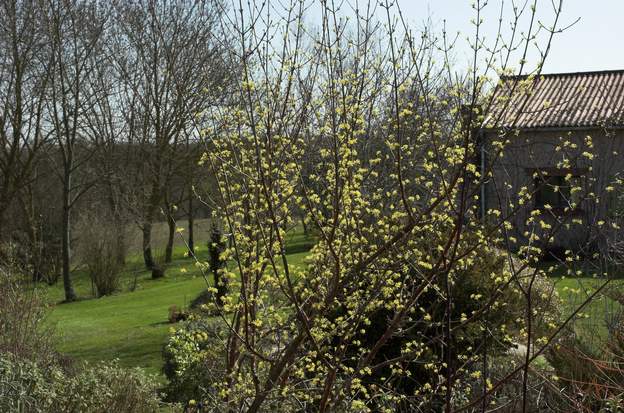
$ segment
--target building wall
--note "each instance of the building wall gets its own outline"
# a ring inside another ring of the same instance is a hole
[[[579,194],[583,199],[575,211],[559,211],[543,212],[535,219],[541,219],[557,228],[554,235],[554,243],[549,246],[553,249],[582,249],[589,244],[593,246],[604,241],[609,223],[610,215],[613,211],[617,189],[613,191],[605,190],[614,180],[624,174],[624,130],[610,131],[595,130],[555,130],[525,131],[505,136],[508,143],[503,146],[501,159],[495,156],[497,149],[493,142],[502,140],[495,132],[486,133],[484,137],[486,152],[486,171],[491,170],[492,175],[485,187],[485,209],[499,209],[503,216],[512,216],[509,220],[513,226],[512,235],[518,239],[518,244],[527,244],[526,231],[535,231],[535,226],[526,226],[526,220],[536,207],[534,195],[525,205],[519,206],[518,195],[522,187],[534,194],[537,188],[533,172],[568,173],[581,176],[578,180],[584,188]],[[569,169],[562,170],[564,158],[568,160]],[[589,147],[587,141],[588,134],[592,139],[593,147]],[[584,222],[580,226],[572,221],[580,219]],[[597,222],[605,220],[605,225],[598,227]],[[545,234],[539,230],[541,237]],[[566,141],[570,144],[563,146]]]

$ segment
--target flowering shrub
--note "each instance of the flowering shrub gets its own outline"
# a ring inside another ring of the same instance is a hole
[[[213,322],[195,319],[187,322],[172,333],[164,347],[163,351],[164,365],[163,370],[168,380],[166,392],[170,400],[187,402],[191,400],[201,401],[207,398],[214,398],[218,384],[223,379],[224,369],[223,365],[225,356],[222,352],[223,347],[220,342],[223,338],[223,333]]]
[[[9,355],[0,355],[0,411],[7,412],[19,411],[36,412],[77,412],[102,413],[114,411],[119,412],[154,412],[158,410],[159,403],[153,379],[146,376],[139,370],[122,369],[115,363],[110,363],[88,366],[73,375],[54,365],[43,368],[35,362],[20,360]]]
[[[443,409],[444,399],[436,395],[435,388],[443,385],[445,365],[449,360],[454,371],[463,373],[464,379],[457,382],[454,392],[454,400],[464,394],[470,394],[475,382],[479,383],[483,373],[480,362],[483,349],[487,349],[488,357],[501,360],[518,344],[518,334],[525,328],[522,322],[525,305],[520,288],[502,286],[512,277],[506,255],[500,251],[483,248],[475,255],[475,259],[460,271],[453,286],[454,296],[452,312],[455,350],[451,357],[446,357],[446,348],[438,339],[444,335],[444,324],[432,320],[443,320],[444,305],[436,298],[443,285],[435,283],[422,294],[419,300],[419,311],[429,310],[422,319],[408,317],[399,332],[386,342],[372,361],[372,365],[383,366],[362,376],[361,383],[373,389],[382,388],[394,395],[385,399],[380,397],[373,403],[379,403],[373,410],[392,407],[397,400],[407,411],[412,406],[419,406],[421,410],[435,411]],[[355,360],[359,349],[374,346],[382,336],[393,313],[384,308],[378,308],[367,314],[361,330],[350,342],[341,339],[341,331],[334,338],[334,343],[342,342],[347,349],[345,353]],[[541,314],[535,326],[538,337],[543,337],[552,332],[552,327],[559,319],[559,301],[549,280],[541,275],[534,281],[536,285],[533,291],[539,298],[535,303],[535,310]],[[308,372],[307,377],[314,382],[316,372]],[[334,320],[345,315],[345,311],[338,311]],[[491,301],[484,312],[483,300]],[[387,363],[394,359],[397,363]]]
[[[220,258],[233,263],[218,274],[228,287],[219,320],[226,326],[226,338],[220,341],[224,375],[215,386],[214,410],[279,411],[392,411],[469,410],[489,401],[509,381],[520,377],[519,406],[528,411],[531,368],[578,311],[559,318],[557,297],[539,261],[563,230],[587,225],[579,215],[563,213],[580,212],[579,206],[598,202],[599,188],[583,188],[570,172],[561,177],[567,197],[555,208],[547,203],[534,208],[535,188],[517,185],[505,175],[508,148],[518,141],[519,130],[505,126],[486,133],[496,121],[493,106],[508,106],[508,96],[492,95],[488,75],[512,74],[509,55],[534,43],[535,37],[527,34],[525,47],[488,48],[479,37],[480,14],[488,2],[475,2],[474,68],[468,75],[451,67],[447,40],[425,29],[417,37],[390,1],[381,2],[381,22],[373,8],[357,8],[351,26],[329,2],[321,2],[322,32],[304,29],[305,2],[292,2],[275,25],[254,25],[258,21],[273,21],[252,7],[241,11],[229,25],[238,44],[241,73],[232,103],[218,112],[214,124],[202,131],[208,147],[200,162],[214,175],[213,212],[230,239]],[[556,140],[551,161],[554,169],[570,170],[599,158],[589,136],[576,143],[563,136]],[[303,218],[304,226],[319,240],[302,262],[288,253],[288,239]],[[489,373],[488,360],[504,355],[516,343],[524,347],[522,363],[505,365],[506,373],[496,378]],[[535,18],[535,4],[512,14],[511,23],[515,30],[523,12]],[[530,94],[535,75],[520,78],[519,94]],[[202,354],[196,339],[184,335],[184,349]],[[581,254],[566,250],[565,265],[580,261]],[[523,172],[539,183],[541,168]],[[560,9],[553,7],[555,23]],[[522,56],[520,72],[527,70]]]

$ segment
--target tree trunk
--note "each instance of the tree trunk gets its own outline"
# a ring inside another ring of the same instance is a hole
[[[142,230],[142,236],[143,256],[146,269],[151,270],[155,267],[154,261],[151,248],[151,238],[152,228],[153,224],[152,224],[151,220],[143,223]]]
[[[40,269],[39,262],[39,250],[37,236],[37,229],[35,216],[33,206],[32,192],[26,189],[18,197],[20,207],[24,214],[24,221],[23,223],[28,241],[28,248],[30,252],[28,262],[32,268],[32,281],[36,283],[42,281],[44,277]],[[1,225],[2,221],[0,219],[0,229]]]
[[[175,221],[172,215],[171,208],[167,216],[168,230],[169,230],[167,243],[165,253],[165,263],[172,263],[173,247],[176,227],[175,229]]]
[[[126,264],[127,244],[127,236],[125,231],[126,221],[119,205],[119,202],[115,195],[115,189],[113,184],[109,179],[107,183],[108,192],[107,197],[112,218],[115,229],[117,241],[116,252],[116,261],[122,266]]]
[[[308,235],[308,229],[305,221],[305,217],[302,213],[301,217],[301,221],[303,229],[304,235]]]
[[[35,224],[32,221],[27,224],[27,229],[28,243],[30,250],[31,257],[30,259],[30,263],[32,267],[32,278],[33,282],[37,283],[43,281],[45,277],[42,271],[40,264],[41,260],[40,255],[40,249],[38,244],[37,235]]]
[[[164,276],[164,270],[154,259],[151,247],[153,223],[160,204],[160,169],[158,166],[155,170],[154,180],[152,184],[151,193],[148,202],[145,219],[143,226],[143,248],[144,262],[147,269],[152,271],[152,279],[160,278]],[[156,165],[160,165],[160,160],[158,160]]]
[[[158,263],[154,259],[151,247],[151,239],[153,224],[153,218],[154,214],[148,214],[148,219],[144,222],[142,230],[143,234],[143,252],[144,262],[147,269],[151,271],[151,275],[152,279],[156,279],[164,277],[165,273],[164,267],[163,267]]]
[[[121,226],[125,224],[124,222],[118,222],[116,228],[117,234],[116,261],[122,266],[126,265],[127,245],[127,236],[123,233],[123,229]]]
[[[76,295],[72,284],[70,271],[71,259],[71,202],[70,198],[71,180],[71,174],[66,170],[63,191],[62,225],[62,271],[65,296],[65,302],[71,302],[76,300]]]
[[[142,230],[143,240],[143,251],[144,261],[146,269],[153,271],[157,266],[154,260],[151,247],[152,237],[152,228],[158,206],[158,188],[159,182],[157,177],[156,180],[152,185],[152,190],[147,207]]]
[[[6,204],[3,200],[0,199],[0,230],[4,228],[5,218],[5,212],[8,208]],[[2,240],[5,233],[5,231],[0,231],[0,240],[1,238]]]
[[[39,282],[44,280],[45,278],[50,279],[49,275],[46,277],[41,268],[42,256],[38,233],[37,221],[33,210],[32,193],[27,195],[28,199],[28,204],[23,203],[23,209],[25,212],[28,243],[31,253],[30,263],[32,267],[32,277],[34,282]]]
[[[189,193],[189,203],[188,208],[189,206],[188,217],[188,256],[193,257],[195,252],[194,249],[194,211],[193,198],[193,194],[192,189]]]

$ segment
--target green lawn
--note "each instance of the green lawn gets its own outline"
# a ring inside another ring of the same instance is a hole
[[[573,326],[576,334],[590,345],[601,349],[601,343],[608,337],[607,323],[624,310],[621,304],[609,297],[608,289],[624,289],[624,279],[618,278],[610,281],[606,288],[582,309],[582,316],[573,321]],[[562,278],[558,277],[552,279],[555,283],[559,295],[564,305],[562,311],[564,316],[568,315],[582,304],[605,281],[600,279],[583,277],[568,277]]]
[[[194,271],[183,275],[173,275],[174,270],[170,270],[168,275],[164,280],[150,281],[148,273],[140,277],[141,288],[133,292],[124,292],[113,296],[96,299],[91,299],[55,306],[49,320],[56,325],[59,336],[58,341],[58,350],[80,360],[94,361],[118,358],[123,366],[137,366],[145,368],[152,373],[159,373],[161,364],[160,353],[165,338],[171,325],[167,324],[168,310],[171,305],[184,306],[205,288],[205,280]]]
[[[170,305],[185,306],[206,287],[206,282],[192,259],[183,257],[185,250],[183,246],[176,246],[174,253],[174,262],[168,267],[165,279],[151,280],[150,273],[142,269],[140,256],[136,254],[130,259],[123,275],[123,290],[112,296],[92,299],[90,281],[84,271],[76,271],[73,276],[75,287],[81,301],[63,304],[53,304],[48,321],[55,325],[57,333],[57,350],[75,359],[93,362],[118,358],[121,365],[131,367],[141,367],[154,374],[160,374],[162,365],[161,354],[162,347],[173,325],[167,322]],[[288,239],[288,249],[292,263],[296,265],[302,261],[313,241],[298,231]],[[50,302],[57,303],[63,299],[62,282],[48,289]],[[207,259],[206,241],[202,240],[198,255],[199,260]],[[128,290],[134,283],[136,276],[137,288],[133,291]]]
[[[93,361],[104,361],[117,358],[123,366],[144,368],[150,373],[161,375],[161,349],[172,326],[167,321],[169,306],[184,307],[206,287],[206,282],[192,260],[184,257],[185,248],[180,240],[174,250],[174,261],[168,268],[166,278],[152,281],[149,273],[143,269],[140,254],[135,251],[128,261],[123,277],[122,290],[116,295],[97,299],[92,297],[89,279],[84,271],[75,271],[73,277],[76,290],[82,300],[74,303],[52,305],[49,321],[56,326],[58,350],[78,360]],[[575,321],[574,327],[578,334],[588,338],[599,339],[607,336],[605,317],[622,309],[618,302],[602,297],[591,303],[584,311],[589,317]],[[564,303],[563,314],[569,314],[601,281],[591,278],[568,278],[552,277],[557,289]],[[314,241],[300,230],[292,232],[287,243],[292,264],[299,265]],[[50,302],[57,303],[63,299],[62,282],[47,289]],[[198,259],[207,260],[206,239],[199,239]],[[614,287],[624,288],[624,280],[612,281]],[[136,290],[129,291],[136,282]],[[204,236],[208,237],[208,231],[204,231]]]

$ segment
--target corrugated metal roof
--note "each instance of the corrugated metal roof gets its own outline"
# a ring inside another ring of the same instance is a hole
[[[624,127],[624,69],[616,71],[586,72],[550,74],[531,77],[525,76],[516,76],[502,77],[495,91],[493,105],[485,125],[490,128],[517,128],[521,129],[542,128]]]

